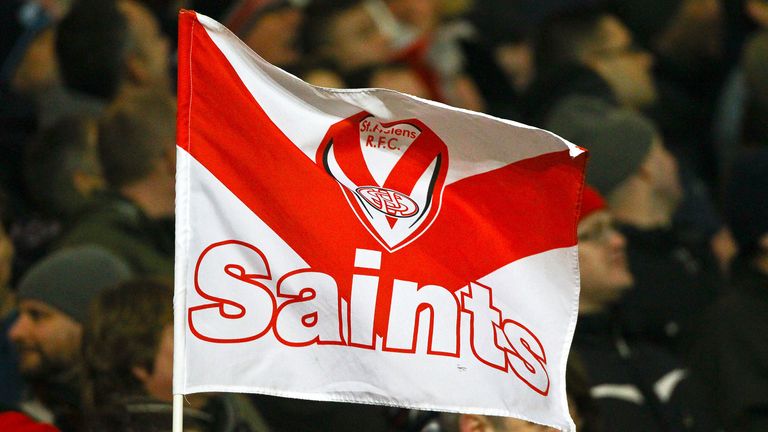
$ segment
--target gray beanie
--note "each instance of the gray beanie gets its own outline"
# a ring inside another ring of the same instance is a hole
[[[94,246],[80,246],[57,251],[40,261],[25,274],[18,287],[18,298],[39,300],[61,311],[81,323],[85,321],[90,301],[103,290],[114,286],[128,279],[132,275],[129,267],[117,257],[104,249]]]
[[[653,124],[643,116],[633,111],[617,108],[597,98],[577,96],[568,98],[553,109],[547,121],[546,128],[575,144],[589,150],[589,160],[586,181],[607,196],[617,186],[636,172],[647,156],[657,132]]]

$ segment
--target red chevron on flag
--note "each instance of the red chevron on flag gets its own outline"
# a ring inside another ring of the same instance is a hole
[[[573,431],[565,394],[564,368],[576,318],[578,299],[578,268],[575,231],[585,160],[583,151],[549,132],[384,90],[335,90],[313,87],[263,61],[219,23],[190,11],[180,16],[179,63],[175,393],[211,391],[250,392],[318,400],[358,402],[519,417]]]

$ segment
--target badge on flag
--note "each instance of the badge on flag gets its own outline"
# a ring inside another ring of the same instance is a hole
[[[572,431],[565,391],[565,366],[577,315],[579,286],[576,229],[585,158],[583,150],[546,131],[381,89],[339,90],[314,87],[265,62],[220,24],[207,17],[186,10],[180,15],[174,394],[215,391],[256,393],[316,400],[353,402],[515,417]]]

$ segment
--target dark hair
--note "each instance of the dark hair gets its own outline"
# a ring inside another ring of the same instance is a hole
[[[148,279],[138,279],[122,283],[116,287],[102,292],[91,303],[88,319],[84,326],[83,339],[83,352],[86,380],[84,391],[85,406],[91,410],[114,403],[121,399],[146,395],[142,382],[133,373],[133,367],[142,367],[151,372],[164,328],[173,322],[172,290],[169,285],[158,280]]]
[[[158,90],[142,90],[133,93],[116,104],[99,123],[99,157],[105,178],[111,187],[120,188],[142,179],[151,172],[155,163],[169,151],[175,143],[175,105],[172,96]]]
[[[606,9],[596,6],[589,6],[570,9],[551,15],[544,20],[533,38],[534,58],[537,74],[541,74],[562,66],[578,62],[583,51],[599,40],[600,23],[609,13]]]
[[[56,55],[64,82],[70,88],[101,99],[110,100],[114,97],[125,77],[125,62],[131,40],[127,18],[119,9],[116,0],[78,0],[73,4],[71,9],[58,26],[55,45]]]
[[[25,156],[25,184],[30,200],[35,203],[39,210],[48,215],[71,215],[80,210],[87,200],[75,187],[73,179],[76,172],[80,171],[99,176],[101,171],[96,152],[96,119],[74,116],[63,118],[44,130],[30,143]]]

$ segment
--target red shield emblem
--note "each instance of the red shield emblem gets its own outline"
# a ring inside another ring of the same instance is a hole
[[[416,239],[428,229],[439,213],[448,164],[448,154],[447,147],[438,136],[419,120],[413,119],[383,123],[367,112],[362,112],[331,126],[316,154],[316,162],[338,182],[348,202],[360,221],[375,238],[389,251],[396,251]]]

